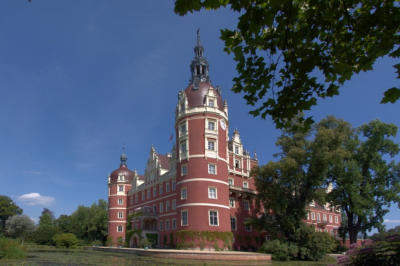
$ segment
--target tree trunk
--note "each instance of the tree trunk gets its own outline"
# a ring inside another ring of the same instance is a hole
[[[350,244],[356,243],[357,241],[358,230],[357,230],[354,228],[349,228],[349,234]]]

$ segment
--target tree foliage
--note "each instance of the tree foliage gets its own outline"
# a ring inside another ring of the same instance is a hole
[[[24,215],[14,215],[7,220],[6,225],[6,229],[7,235],[8,235],[15,238],[20,238],[22,241],[22,245],[27,235],[34,231],[35,227],[34,223],[28,216]]]
[[[339,87],[357,73],[370,70],[377,59],[386,55],[395,58],[400,57],[400,6],[397,1],[363,0],[344,1],[340,0],[321,1],[301,0],[268,0],[175,0],[175,12],[180,15],[204,9],[210,10],[228,6],[240,16],[236,29],[221,29],[221,38],[225,44],[225,52],[233,53],[237,66],[238,76],[234,78],[233,92],[243,93],[248,104],[255,107],[250,113],[256,116],[260,115],[264,118],[269,114],[278,127],[288,126],[291,119],[304,110],[308,110],[317,103],[318,98],[332,97],[339,94]],[[393,87],[387,90],[381,102],[383,103],[394,102],[400,98],[400,88]],[[399,79],[400,77],[400,63],[394,65]],[[310,117],[305,120],[308,125],[313,121]]]
[[[388,207],[393,203],[400,204],[400,164],[387,160],[399,153],[399,145],[393,141],[397,131],[396,126],[376,120],[354,129],[348,122],[332,117],[328,117],[316,125],[313,129],[303,132],[299,126],[284,130],[282,136],[278,139],[277,144],[281,149],[279,160],[254,169],[253,172],[258,192],[257,198],[267,212],[255,222],[272,232],[273,237],[282,237],[290,241],[295,238],[295,231],[305,217],[305,208],[313,199],[321,203],[328,202],[334,206],[340,206],[345,215],[344,223],[342,227],[342,235],[349,234],[351,244],[356,242],[358,233],[364,233],[374,228],[381,229],[384,215],[388,212]],[[332,185],[333,189],[326,193],[327,185]]]
[[[253,169],[252,173],[255,177],[255,183],[258,191],[257,200],[263,205],[264,209],[269,211],[265,212],[257,224],[267,230],[275,238],[283,238],[290,241],[294,241],[296,231],[301,225],[306,213],[305,208],[314,199],[323,200],[325,181],[328,165],[327,157],[329,153],[319,142],[310,139],[311,129],[305,130],[299,125],[290,129],[286,129],[278,139],[276,143],[281,149],[280,153],[276,155],[279,159],[278,161],[271,161],[265,165]]]
[[[9,197],[4,195],[0,195],[0,234],[4,232],[5,224],[8,218],[15,215],[19,215],[22,214],[23,210],[14,203]]]
[[[36,230],[33,235],[33,239],[36,243],[44,245],[52,245],[53,243],[53,237],[58,231],[58,230],[55,223],[55,218],[53,212],[46,208],[44,208],[40,217],[39,218],[39,224]]]
[[[324,133],[326,145],[332,147],[333,155],[330,159],[330,167],[327,175],[328,181],[334,185],[332,191],[328,194],[327,198],[333,205],[340,206],[345,214],[347,224],[342,226],[349,235],[351,244],[356,242],[358,233],[365,233],[373,228],[382,229],[383,217],[389,211],[387,207],[394,203],[400,204],[400,164],[387,160],[399,153],[399,145],[393,141],[398,128],[392,124],[388,124],[375,120],[356,129],[343,121],[330,117],[319,123],[319,131]]]
[[[101,199],[97,203],[93,203],[90,207],[83,206],[79,206],[75,212],[71,214],[70,219],[70,232],[75,234],[78,238],[90,243],[95,240],[99,240],[103,243],[105,243],[107,237],[108,231],[108,215],[107,202]]]

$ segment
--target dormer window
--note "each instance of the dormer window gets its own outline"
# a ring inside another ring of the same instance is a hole
[[[213,99],[209,99],[208,104],[209,107],[215,107],[214,104],[214,100]]]
[[[235,146],[235,154],[239,154],[239,146]]]

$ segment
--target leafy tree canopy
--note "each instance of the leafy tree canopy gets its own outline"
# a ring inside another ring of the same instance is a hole
[[[386,55],[395,58],[400,57],[400,6],[397,1],[365,0],[351,0],[347,1],[337,0],[323,1],[301,0],[190,0],[175,0],[175,12],[180,15],[204,9],[210,10],[228,6],[240,15],[236,29],[221,29],[221,38],[225,43],[225,52],[233,53],[237,66],[238,76],[234,78],[233,92],[244,93],[244,97],[248,104],[255,107],[250,113],[255,116],[261,115],[264,119],[269,114],[278,127],[289,126],[291,119],[304,110],[308,110],[317,103],[318,98],[332,97],[339,94],[339,87],[357,73],[370,70],[377,59]],[[400,98],[400,88],[394,87],[386,91],[381,103],[393,103]],[[400,63],[393,65],[400,79]],[[313,120],[308,117],[305,124],[309,126]]]
[[[365,233],[373,228],[383,229],[383,217],[389,211],[387,207],[396,202],[400,206],[400,164],[389,159],[399,153],[399,145],[393,141],[398,129],[394,124],[388,124],[375,120],[358,128],[352,128],[350,124],[332,117],[328,117],[321,122],[318,129],[328,147],[331,147],[333,155],[330,159],[330,166],[327,174],[328,182],[333,183],[333,189],[328,193],[327,198],[333,205],[340,206],[347,217],[346,222],[343,226],[344,231],[349,234],[351,244],[356,242],[358,233]]]
[[[4,229],[4,227],[6,222],[9,217],[22,214],[23,210],[14,203],[8,196],[0,195],[0,234]]]
[[[14,215],[7,220],[6,225],[6,231],[8,235],[17,238],[21,238],[23,243],[26,236],[30,233],[34,231],[35,227],[34,223],[28,216],[24,215]]]

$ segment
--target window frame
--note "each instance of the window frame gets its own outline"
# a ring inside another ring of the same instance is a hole
[[[208,166],[208,174],[213,175],[217,175],[217,165],[212,163],[209,163]]]
[[[237,231],[237,218],[233,216],[230,216],[230,220],[231,228],[232,231]],[[232,227],[232,222],[234,219],[234,227]]]
[[[188,195],[187,187],[182,187],[180,192],[180,196],[181,200],[185,200],[187,199]]]
[[[219,226],[219,215],[218,210],[212,209],[211,208],[208,212],[209,216],[209,225],[212,226]],[[215,213],[215,216],[212,217],[212,213]],[[216,221],[216,224],[213,223]]]
[[[182,210],[181,211],[181,226],[188,226],[189,224],[188,210],[186,209]],[[185,214],[186,218],[186,223],[183,223],[184,221],[183,217],[185,216],[183,216],[184,212],[186,215]]]
[[[209,186],[208,189],[208,198],[211,199],[218,199],[218,196],[217,187],[213,186]]]

